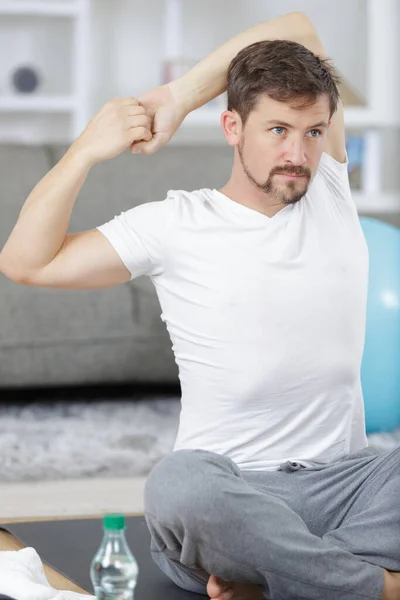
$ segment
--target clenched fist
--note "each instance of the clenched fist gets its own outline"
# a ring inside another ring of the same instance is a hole
[[[147,140],[133,144],[131,150],[133,152],[139,150],[145,154],[152,154],[162,146],[166,144],[176,131],[186,116],[188,111],[179,98],[179,94],[175,87],[177,84],[173,82],[155,88],[138,97],[140,105],[144,107],[151,120],[151,128],[153,136],[150,142]]]
[[[89,123],[85,129],[72,146],[74,150],[78,150],[85,155],[88,161],[93,164],[107,160],[115,157],[135,143],[142,141],[148,142],[152,138],[150,118],[146,115],[146,109],[139,105],[138,101],[132,97],[122,99],[118,98],[107,102]]]

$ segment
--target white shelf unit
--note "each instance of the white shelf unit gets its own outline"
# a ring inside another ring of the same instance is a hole
[[[23,112],[30,113],[35,112],[44,113],[48,112],[53,113],[72,113],[76,110],[78,103],[77,98],[70,96],[38,96],[23,98],[10,96],[0,97],[0,111],[7,112]]]
[[[69,59],[71,63],[71,83],[69,93],[49,94],[36,93],[26,94],[6,92],[0,95],[0,138],[2,142],[43,143],[53,141],[52,130],[55,123],[54,118],[58,115],[62,115],[63,121],[60,125],[60,141],[69,143],[79,135],[89,120],[89,98],[90,66],[91,0],[40,0],[0,0],[0,25],[6,23],[6,20],[12,18],[14,27],[19,27],[14,23],[24,23],[25,29],[29,23],[33,25],[39,19],[51,27],[51,19],[66,20],[70,23],[72,34],[69,40]],[[9,126],[1,127],[1,119],[16,121],[18,114],[24,126],[15,127],[15,140]],[[49,118],[49,126],[46,127],[46,114]],[[38,133],[38,121],[42,124]]]
[[[50,2],[50,1],[8,0],[3,0],[0,5],[0,15],[30,15],[53,16],[74,16],[79,14],[79,5],[75,2],[57,1]]]
[[[377,213],[396,214],[400,212],[400,194],[393,192],[379,192],[375,194],[364,194],[360,192],[353,191],[352,196],[359,212],[366,214],[371,213]]]

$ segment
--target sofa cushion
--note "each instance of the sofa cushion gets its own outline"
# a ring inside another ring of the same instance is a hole
[[[15,283],[0,275],[0,386],[106,382],[141,381],[176,382],[178,373],[165,324],[160,320],[161,309],[152,281],[144,276],[123,285],[99,290],[58,290],[30,287]],[[73,211],[69,229],[70,233],[93,228],[111,219],[121,212],[141,203],[165,199],[168,189],[191,189],[222,186],[229,177],[232,160],[232,149],[221,147],[187,147],[169,146],[150,156],[133,156],[127,151],[115,159],[96,165],[91,171],[80,193]],[[22,206],[33,187],[64,154],[67,147],[42,147],[0,146],[0,243],[2,247],[16,222]]]

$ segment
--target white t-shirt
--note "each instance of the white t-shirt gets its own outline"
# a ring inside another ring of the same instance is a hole
[[[155,286],[179,371],[182,399],[179,429],[174,449],[199,448],[229,456],[243,470],[275,470],[287,460],[308,464],[314,462],[332,462],[367,445],[360,371],[364,342],[368,277],[368,251],[355,206],[351,197],[346,164],[338,163],[325,152],[307,194],[298,203],[284,207],[272,218],[232,200],[216,190],[170,191],[165,200],[146,203],[125,212],[98,228],[108,239],[134,278],[147,274]]]

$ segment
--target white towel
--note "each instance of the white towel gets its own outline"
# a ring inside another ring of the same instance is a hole
[[[30,547],[26,547],[18,551],[0,551],[0,593],[7,595],[17,600],[88,600],[94,598],[94,596],[68,591],[59,591],[50,586],[44,571],[42,561],[34,548]]]

